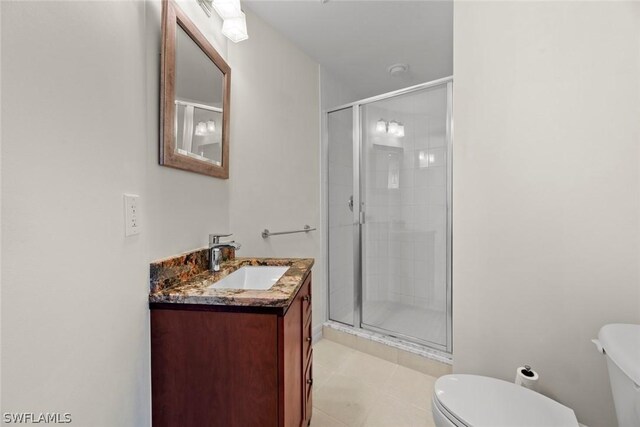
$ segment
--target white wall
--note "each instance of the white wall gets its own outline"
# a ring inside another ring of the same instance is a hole
[[[318,65],[295,46],[248,10],[247,23],[251,37],[242,43],[229,45],[229,62],[232,69],[232,100],[230,162],[230,227],[235,239],[243,245],[237,256],[294,257],[313,257],[317,260],[313,270],[314,280],[314,325],[320,325],[324,311],[324,294],[320,291],[325,280],[321,251],[319,143],[319,110]],[[264,240],[260,233],[266,228],[275,231],[300,229],[306,224],[320,229],[316,232],[276,236]]]
[[[146,180],[145,5],[141,2],[2,2],[2,232],[2,411],[71,412],[74,424],[98,426],[149,425],[149,335],[146,299],[148,292],[148,227],[141,236],[124,239],[122,192],[145,194]]]
[[[359,99],[350,87],[338,79],[321,66],[320,71],[321,101],[321,105],[322,111],[345,104],[356,101]]]
[[[592,426],[615,426],[614,411],[604,359],[590,342],[602,325],[614,322],[640,322],[639,247],[639,223],[640,51],[640,4],[611,2],[460,2],[455,5],[454,38],[454,109],[455,127],[454,160],[454,370],[513,380],[516,367],[528,362],[541,374],[540,391],[574,409],[580,421]]]
[[[2,227],[0,226],[0,343],[2,343],[2,294],[1,290],[2,278],[2,236]],[[2,125],[1,102],[0,104],[0,225],[2,224],[2,175],[1,171],[2,155]],[[1,65],[2,51],[2,9],[0,6],[0,82],[2,82],[2,69]],[[2,365],[1,361],[2,357],[2,350],[0,345],[0,408],[2,408],[2,392],[1,388],[2,380]],[[0,83],[0,100],[2,99],[2,84]]]
[[[315,256],[318,236],[303,245],[259,249],[250,239],[269,217],[260,210],[250,210],[257,225],[249,230],[250,216],[230,227],[230,188],[235,179],[244,198],[247,183],[238,175],[244,167],[250,173],[253,160],[246,166],[240,157],[272,147],[270,167],[251,177],[270,182],[274,198],[281,200],[280,214],[289,212],[293,201],[306,207],[293,220],[315,222],[318,217],[317,170],[318,122],[318,67],[249,14],[249,28],[258,50],[234,51],[232,104],[232,179],[223,181],[158,165],[160,38],[160,2],[59,2],[0,2],[2,22],[2,287],[2,411],[56,411],[72,413],[74,424],[97,426],[150,426],[150,395],[148,305],[148,264],[152,260],[206,245],[208,233],[235,231],[239,241],[247,244],[240,255]],[[195,2],[180,4],[224,57],[231,58],[217,18],[206,18]],[[139,236],[124,238],[122,193],[140,193],[143,229]],[[275,130],[271,135],[244,132],[242,125],[284,122],[288,131]],[[265,48],[284,59],[283,69],[264,67]],[[280,188],[301,176],[288,193]],[[283,158],[298,160],[283,166]],[[259,68],[252,55],[261,55]],[[263,96],[278,96],[277,103]],[[285,73],[286,64],[294,71]],[[262,86],[277,88],[270,92]]]
[[[146,83],[147,129],[146,174],[147,189],[143,202],[146,213],[148,231],[144,236],[148,240],[149,260],[154,260],[207,245],[209,233],[226,233],[229,229],[229,181],[217,179],[202,175],[158,165],[159,117],[160,94],[159,92],[161,40],[161,1],[146,1]],[[226,38],[220,34],[221,21],[214,12],[209,19],[195,1],[180,1],[179,5],[218,51],[227,60],[228,54]]]

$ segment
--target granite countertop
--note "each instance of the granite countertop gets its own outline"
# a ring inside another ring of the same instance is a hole
[[[206,267],[208,260],[208,251],[202,249],[197,251],[151,263],[151,291],[149,297],[149,303],[158,303],[258,307],[268,307],[285,308],[289,306],[314,264],[314,260],[310,258],[233,258],[221,263],[219,272],[210,272]],[[212,284],[244,266],[289,266],[288,270],[269,290],[253,290],[217,288]]]

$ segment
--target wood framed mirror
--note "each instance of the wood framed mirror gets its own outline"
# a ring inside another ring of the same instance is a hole
[[[227,179],[229,174],[229,130],[231,69],[224,59],[173,0],[163,0],[162,19],[161,88],[161,129],[159,162],[162,165],[194,172],[218,178]]]

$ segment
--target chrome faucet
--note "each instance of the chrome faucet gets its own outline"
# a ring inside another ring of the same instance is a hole
[[[221,248],[232,248],[237,251],[242,246],[234,241],[228,242],[220,242],[220,237],[228,237],[233,234],[209,234],[209,270],[215,272],[220,271],[220,262],[222,255]]]

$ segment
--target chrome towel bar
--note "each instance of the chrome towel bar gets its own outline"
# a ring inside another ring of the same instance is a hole
[[[309,225],[305,225],[303,229],[290,231],[272,232],[265,228],[261,234],[263,238],[267,238],[271,236],[298,233],[314,231],[316,230],[316,227],[310,227]]]

